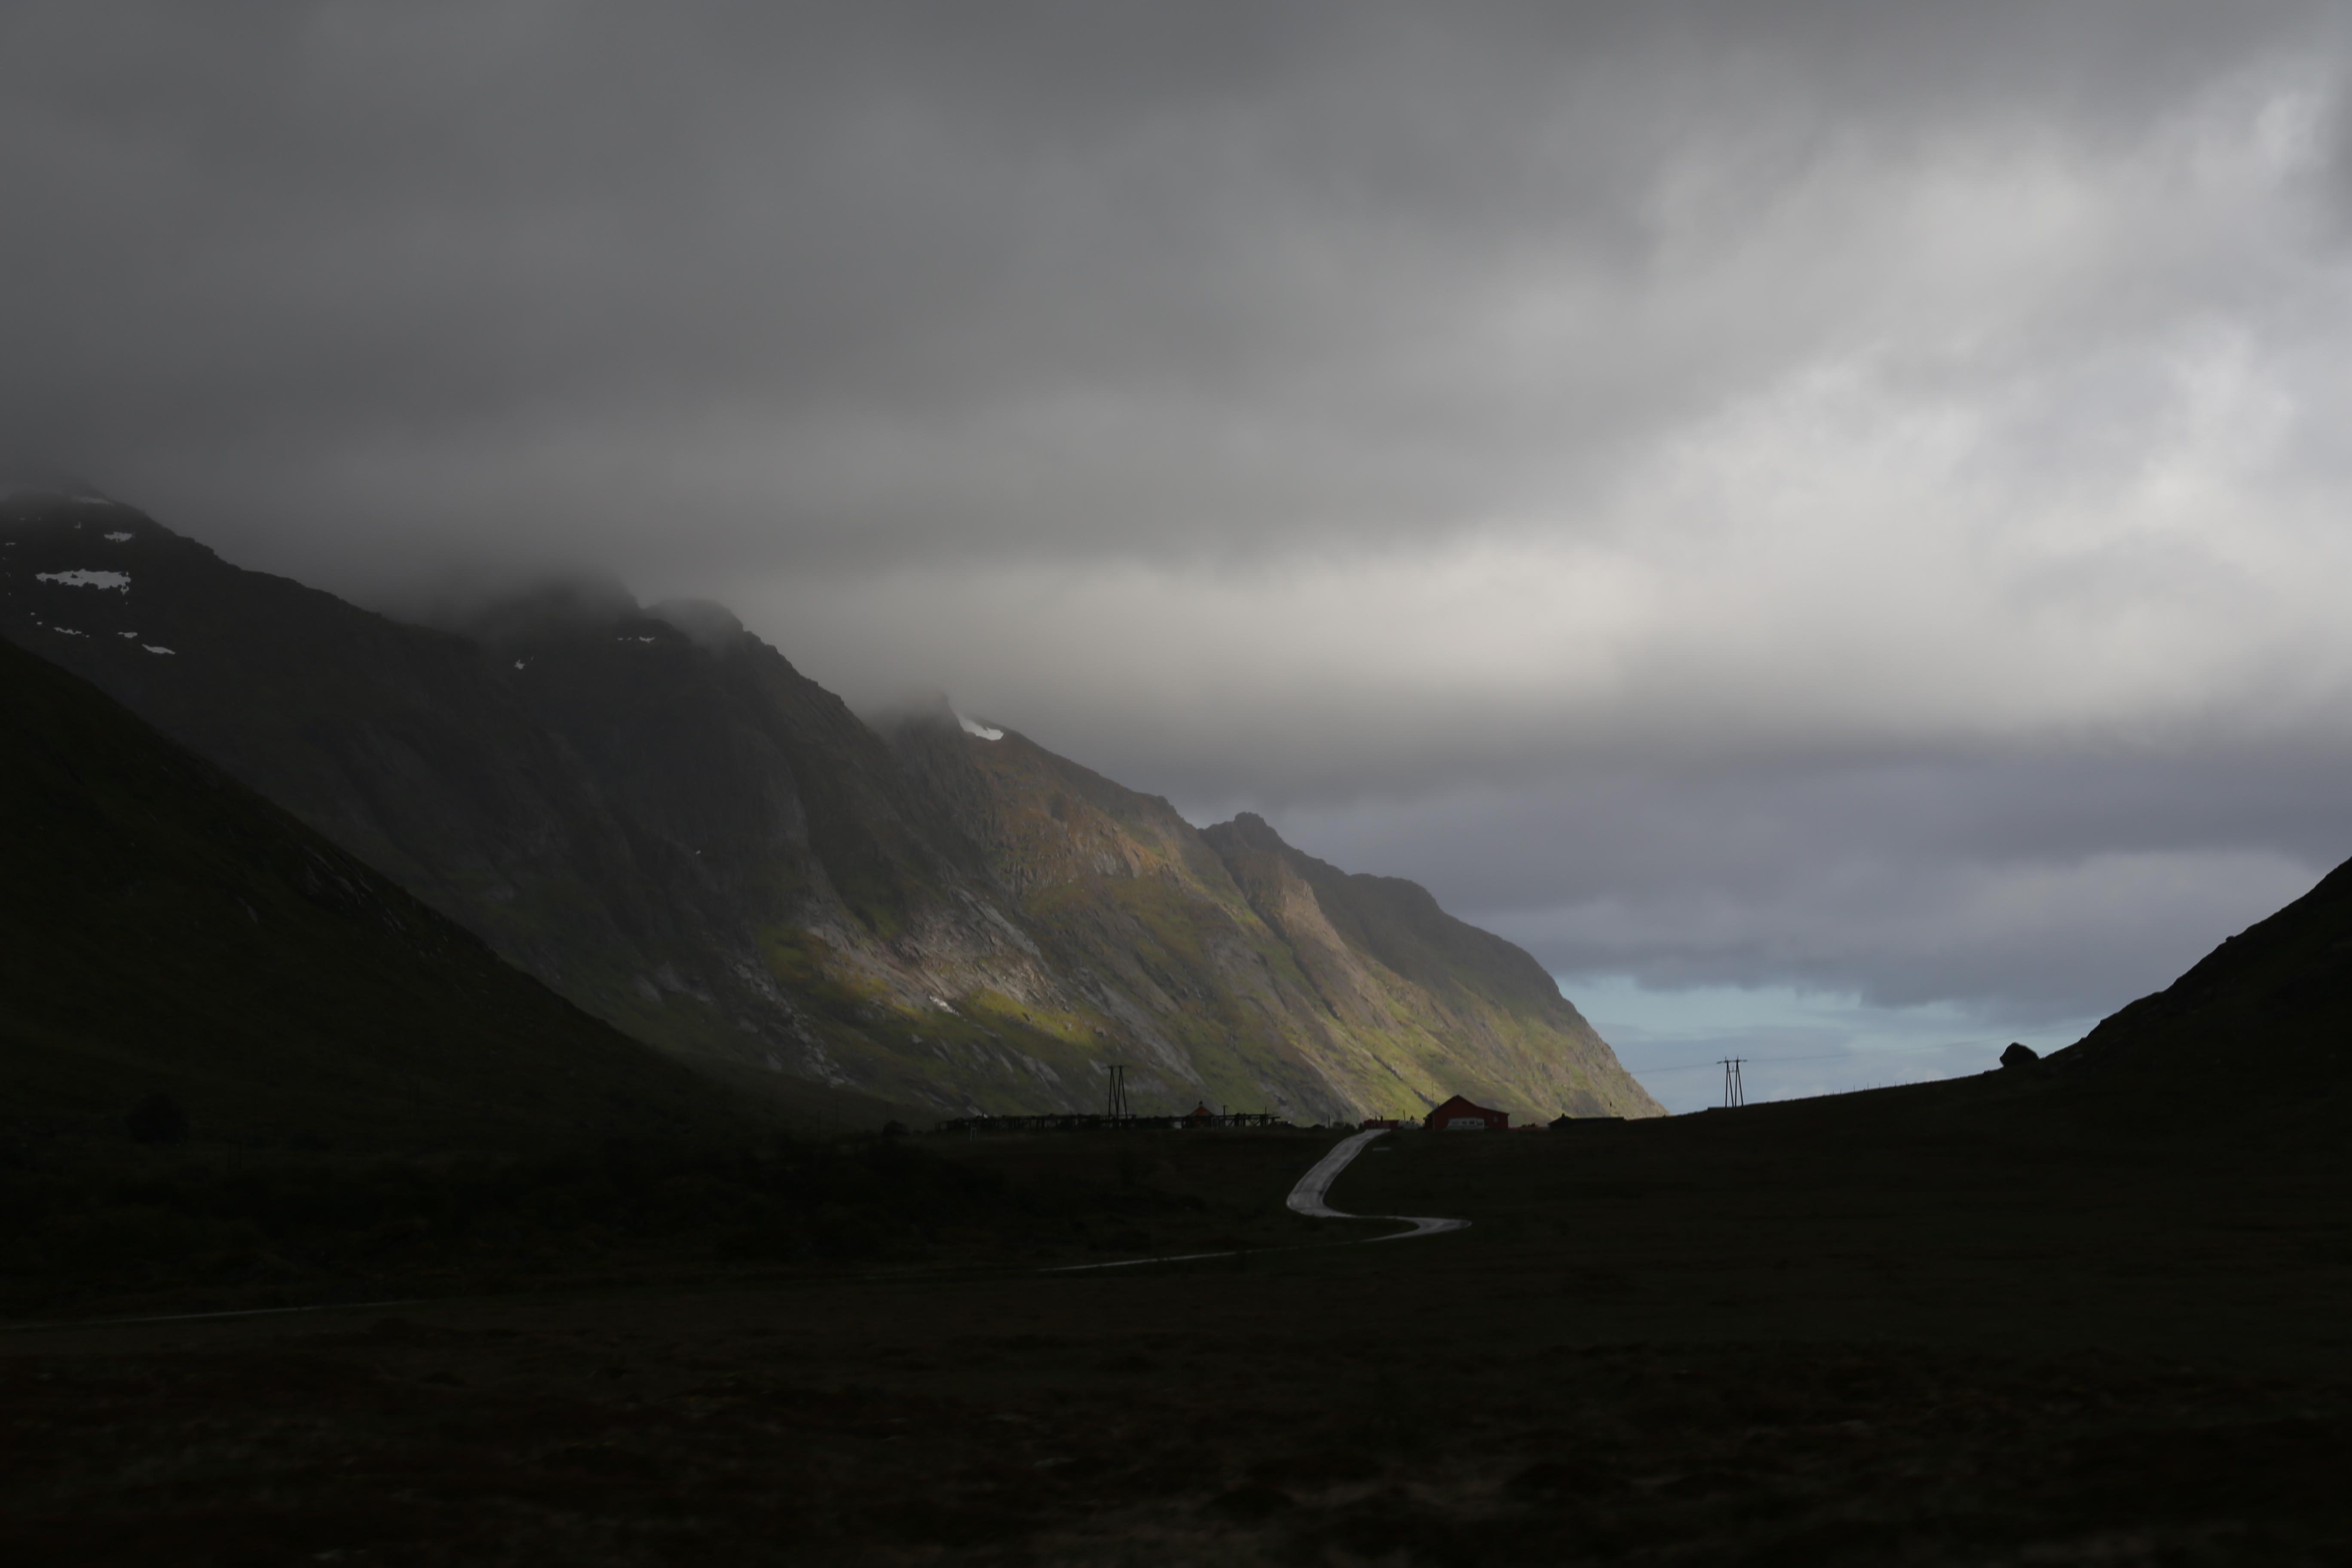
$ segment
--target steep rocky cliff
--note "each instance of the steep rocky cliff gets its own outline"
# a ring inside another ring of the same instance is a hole
[[[1531,957],[1507,942],[1446,915],[1424,889],[1402,879],[1349,875],[1292,848],[1256,816],[1196,831],[1163,800],[1131,791],[1010,732],[988,740],[941,715],[901,724],[893,736],[908,771],[946,809],[1066,972],[1082,977],[1117,1040],[1130,1043],[1136,1081],[1173,1100],[1203,1083],[1227,1103],[1411,1116],[1458,1091],[1518,1114],[1659,1114],[1660,1110]]]
[[[1426,889],[1409,880],[1345,872],[1287,846],[1260,817],[1245,815],[1206,830],[1206,837],[1260,916],[1283,937],[1329,1012],[1351,1036],[1371,1047],[1385,1068],[1427,1097],[1457,1090],[1498,1105],[1558,1105],[1577,1115],[1657,1114],[1661,1108],[1626,1075],[1612,1052],[1531,956],[1503,939],[1447,915]]]

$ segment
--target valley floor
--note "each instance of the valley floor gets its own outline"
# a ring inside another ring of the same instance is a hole
[[[2182,1142],[2074,1118],[2041,1089],[1989,1082],[1527,1136],[1400,1135],[1376,1142],[1332,1187],[1341,1209],[1469,1215],[1475,1228],[1391,1247],[1298,1247],[1192,1265],[1044,1274],[1067,1249],[1007,1237],[985,1268],[561,1291],[290,1317],[26,1330],[0,1335],[0,1552],[39,1563],[2322,1563],[2352,1555],[2352,1193],[2341,1154],[2238,1135]],[[1030,1180],[1118,1160],[1145,1186],[1245,1196],[1269,1213],[1335,1139],[1179,1134],[1139,1155],[1104,1139],[982,1141],[940,1151]],[[1255,1240],[1313,1240],[1307,1221]]]

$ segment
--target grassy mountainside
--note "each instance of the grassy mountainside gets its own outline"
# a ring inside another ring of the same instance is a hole
[[[1270,1108],[1317,1120],[1381,1103],[1369,1086],[1380,1064],[1349,1058],[1339,1033],[1323,1023],[1311,982],[1279,937],[1256,917],[1209,845],[1162,800],[1135,794],[1012,732],[992,741],[966,734],[952,721],[934,718],[903,724],[895,736],[909,772],[948,806],[963,834],[978,846],[1043,947],[1076,980],[1100,1034],[1102,1057],[1127,1063],[1139,1110],[1188,1110],[1197,1100],[1250,1110]]]
[[[1350,876],[1291,848],[1255,816],[1196,831],[1163,800],[1137,794],[1010,732],[990,741],[935,717],[903,726],[897,739],[910,771],[950,807],[1052,952],[1066,953],[1136,1068],[1135,1083],[1167,1101],[1201,1090],[1223,1103],[1412,1116],[1458,1091],[1528,1116],[1662,1113],[1529,955],[1443,912],[1424,889],[1401,879]]]
[[[1531,956],[1507,941],[1445,914],[1426,889],[1406,879],[1346,873],[1286,845],[1261,817],[1245,814],[1204,834],[1259,916],[1284,937],[1331,1015],[1357,1037],[1377,1042],[1380,1059],[1426,1094],[1447,1087],[1486,1103],[1525,1110],[1557,1107],[1580,1116],[1663,1114],[1663,1108],[1626,1074],[1612,1052]]]
[[[125,1114],[150,1094],[172,1098],[199,1141],[297,1149],[517,1148],[574,1140],[582,1132],[645,1135],[745,1131],[739,1100],[572,1006],[389,880],[152,730],[84,682],[13,647],[0,643],[0,940],[9,980],[0,990],[0,1075],[13,1131],[123,1141]]]
[[[1346,1113],[1411,1112],[1463,1089],[1525,1115],[1655,1109],[1523,953],[1445,919],[1419,890],[1378,893],[1307,861],[1284,862],[1322,916],[1245,891],[1215,847],[1169,808],[1020,740],[976,739],[945,715],[884,738],[715,605],[641,606],[619,589],[552,590],[470,616],[462,635],[402,624],[284,579],[237,569],[132,509],[93,498],[18,495],[0,505],[0,633],[76,672],[413,892],[581,1007],[709,1071],[776,1089],[801,1081],[943,1111],[1088,1109],[1099,1104],[1107,1062],[1129,1062],[1144,1105],[1181,1110],[1199,1100],[1319,1121]]]

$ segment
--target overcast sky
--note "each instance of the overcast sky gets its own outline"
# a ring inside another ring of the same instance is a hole
[[[0,447],[79,470],[233,558],[394,605],[463,574],[595,567],[653,596],[719,597],[814,677],[866,706],[929,688],[1206,819],[1252,806],[1338,864],[1411,876],[1570,975],[1844,996],[2020,1034],[2097,1016],[2152,988],[2352,852],[2352,27],[2345,7],[2242,0],[1729,0],[1717,5],[1060,4],[14,3],[0,17]]]

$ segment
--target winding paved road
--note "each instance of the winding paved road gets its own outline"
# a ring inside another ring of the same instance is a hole
[[[1473,1222],[1465,1219],[1415,1216],[1358,1215],[1331,1208],[1324,1201],[1330,1184],[1366,1147],[1387,1130],[1376,1129],[1354,1134],[1333,1148],[1301,1177],[1286,1200],[1287,1208],[1308,1217],[1392,1220],[1412,1227],[1391,1235],[1308,1245],[1313,1246],[1355,1245],[1402,1239],[1468,1228]],[[1123,1268],[1160,1262],[1181,1261],[1240,1256],[1244,1251],[1295,1250],[1298,1247],[1239,1249],[1055,1267],[1042,1272],[1082,1271]]]
[[[1383,1237],[1360,1238],[1365,1241],[1389,1241],[1468,1228],[1472,1222],[1465,1219],[1393,1215],[1360,1215],[1330,1208],[1324,1201],[1329,1185],[1372,1141],[1384,1135],[1385,1130],[1376,1129],[1358,1133],[1337,1145],[1301,1178],[1285,1202],[1289,1209],[1310,1217],[1388,1219],[1410,1225],[1412,1229]]]

